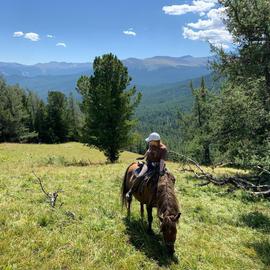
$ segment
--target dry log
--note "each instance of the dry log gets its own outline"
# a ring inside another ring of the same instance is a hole
[[[238,175],[238,174],[230,176],[224,176],[218,177],[210,173],[204,171],[201,165],[192,159],[182,154],[173,151],[169,151],[171,154],[179,157],[182,163],[182,168],[179,170],[182,171],[192,173],[194,174],[195,178],[204,182],[199,184],[199,186],[203,186],[207,185],[211,183],[215,185],[221,186],[228,185],[234,186],[236,188],[241,189],[251,194],[256,195],[270,196],[270,185],[264,185],[256,184],[252,182],[260,177],[264,173],[270,176],[270,171],[260,166],[253,167],[253,171],[257,171],[257,175]]]

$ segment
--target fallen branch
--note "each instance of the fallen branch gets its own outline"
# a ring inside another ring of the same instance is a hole
[[[258,175],[239,175],[229,176],[217,177],[210,173],[204,171],[204,170],[197,162],[190,158],[182,154],[172,151],[168,152],[179,157],[182,163],[182,169],[179,171],[193,173],[197,179],[198,179],[204,182],[197,186],[205,186],[211,183],[218,186],[231,185],[236,188],[244,190],[251,194],[256,195],[262,195],[266,196],[270,195],[270,185],[261,185],[252,183],[251,179],[257,179],[264,173],[270,176],[270,171],[267,170],[260,166],[253,167],[258,171],[259,169]]]
[[[59,191],[60,192],[64,192],[62,190],[58,190],[54,192],[50,193],[46,191],[43,185],[42,180],[39,176],[38,177],[34,171],[33,169],[32,172],[37,179],[39,184],[42,191],[50,202],[50,204],[53,208],[55,207],[58,196]]]

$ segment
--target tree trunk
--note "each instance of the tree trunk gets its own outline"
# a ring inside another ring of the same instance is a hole
[[[204,147],[204,152],[203,155],[204,153],[203,161],[204,159],[204,164],[207,165],[211,164],[210,151],[209,144],[205,144]]]

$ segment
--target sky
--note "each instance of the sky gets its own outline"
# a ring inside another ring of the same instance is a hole
[[[218,0],[143,0],[5,0],[1,0],[0,33],[0,62],[15,62],[25,64],[43,63],[53,61],[76,62],[86,62],[93,61],[94,57],[111,52],[115,54],[122,60],[130,57],[143,58],[155,56],[172,56],[177,57],[185,55],[200,56],[206,56],[210,55],[209,42],[227,49],[230,45],[232,39],[222,22],[225,15],[224,9],[217,4]]]

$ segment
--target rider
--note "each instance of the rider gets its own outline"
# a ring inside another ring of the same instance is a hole
[[[159,175],[162,176],[165,174],[165,160],[167,156],[167,148],[161,141],[160,135],[158,133],[154,132],[153,131],[145,141],[148,143],[149,147],[145,154],[143,158],[138,158],[141,159],[146,159],[146,163],[144,163],[144,164],[140,172],[141,173],[134,172],[137,178],[134,182],[133,186],[131,188],[126,195],[127,198],[131,198],[130,197],[132,193],[135,189],[137,185],[143,177],[148,170],[148,169],[152,169],[158,166],[159,166]]]

